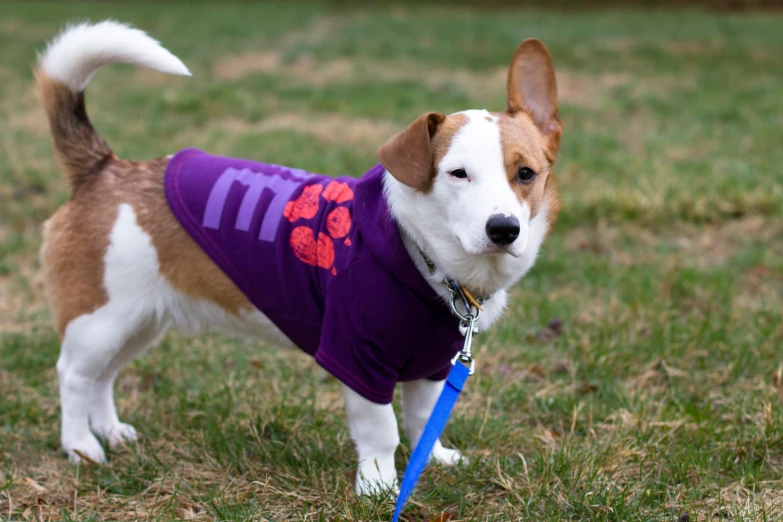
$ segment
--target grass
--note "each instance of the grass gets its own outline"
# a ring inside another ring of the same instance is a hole
[[[558,172],[563,200],[562,217],[533,272],[517,286],[506,319],[479,339],[478,366],[446,431],[445,439],[471,456],[470,464],[454,469],[429,467],[406,513],[409,520],[661,520],[779,520],[783,515],[783,325],[783,98],[779,84],[783,67],[781,13],[720,14],[698,11],[547,11],[404,5],[349,8],[304,3],[3,3],[0,7],[0,341],[0,519],[77,520],[389,520],[393,506],[389,500],[359,500],[353,495],[354,455],[344,422],[339,386],[305,356],[230,337],[168,335],[160,345],[121,374],[117,392],[120,414],[143,434],[139,445],[109,451],[110,464],[101,468],[69,466],[59,451],[55,363],[59,345],[49,321],[36,258],[42,223],[69,195],[54,161],[44,118],[32,93],[31,65],[44,43],[68,19],[113,17],[146,28],[193,69],[193,79],[172,78],[120,65],[100,72],[89,88],[88,103],[95,124],[120,156],[146,159],[190,146],[338,175],[362,173],[375,162],[376,146],[423,111],[503,107],[504,67],[518,42],[537,35],[551,48],[557,66],[565,133]],[[410,450],[404,443],[397,455],[402,471]]]

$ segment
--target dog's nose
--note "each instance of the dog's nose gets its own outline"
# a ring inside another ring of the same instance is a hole
[[[508,245],[514,242],[520,234],[520,224],[518,219],[513,216],[506,216],[499,214],[490,216],[486,224],[486,231],[487,235],[492,242],[499,245]]]

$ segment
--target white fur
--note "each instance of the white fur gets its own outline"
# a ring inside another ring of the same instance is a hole
[[[359,462],[355,485],[357,494],[376,494],[388,491],[396,492],[398,490],[396,469],[393,456],[399,443],[399,437],[396,418],[391,404],[378,404],[368,400],[344,384],[343,392],[350,434],[357,450]]]
[[[112,63],[129,63],[172,74],[191,76],[189,70],[180,60],[143,31],[130,27],[129,25],[109,20],[93,25],[86,23],[70,26],[53,39],[39,60],[41,68],[50,76],[78,92],[83,90],[92,76],[101,66]]]

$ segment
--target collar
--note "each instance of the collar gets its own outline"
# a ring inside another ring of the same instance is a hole
[[[480,310],[484,309],[480,306],[486,301],[491,298],[493,294],[474,294],[471,292],[466,287],[450,277],[446,276],[443,282],[451,291],[459,289],[464,295],[468,302]],[[417,248],[428,269],[430,274],[434,274],[436,270],[436,265],[417,245]]]

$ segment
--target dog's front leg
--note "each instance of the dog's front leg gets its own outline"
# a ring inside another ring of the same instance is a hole
[[[403,423],[404,429],[410,441],[412,448],[416,447],[426,424],[445,384],[445,380],[441,381],[434,381],[426,379],[402,383]],[[441,464],[451,465],[461,461],[462,457],[459,451],[443,447],[439,438],[435,443],[430,457]]]
[[[356,492],[360,495],[376,494],[389,491],[398,492],[397,477],[394,460],[395,451],[399,443],[399,436],[397,424],[392,405],[377,404],[366,399],[343,384],[343,390],[348,419],[350,435],[355,444],[358,453],[359,463],[356,482]]]

